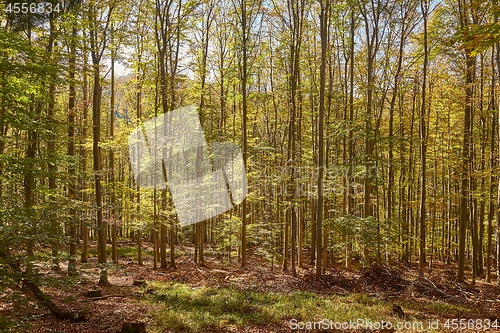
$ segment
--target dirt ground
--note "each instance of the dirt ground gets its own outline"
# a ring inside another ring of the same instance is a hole
[[[406,299],[429,301],[440,299],[448,303],[473,308],[478,318],[500,319],[500,290],[495,281],[486,284],[483,278],[478,278],[475,284],[455,282],[454,266],[436,262],[432,271],[427,271],[424,278],[418,275],[415,267],[408,267],[401,263],[392,267],[376,265],[366,269],[358,269],[348,272],[341,268],[329,267],[321,282],[316,282],[313,267],[308,264],[298,270],[295,277],[289,272],[283,272],[279,266],[270,271],[272,266],[253,254],[248,257],[248,266],[243,270],[237,262],[222,264],[218,258],[207,256],[203,265],[197,265],[193,260],[192,248],[182,247],[186,255],[176,259],[177,269],[153,269],[152,258],[146,257],[143,265],[139,265],[130,258],[121,256],[118,266],[110,267],[108,277],[110,286],[97,286],[99,275],[96,258],[90,258],[87,264],[78,263],[79,276],[69,279],[66,274],[67,263],[60,263],[61,271],[49,270],[46,264],[35,264],[41,275],[40,284],[42,290],[63,310],[84,313],[85,322],[73,322],[56,319],[30,292],[22,291],[22,286],[6,286],[0,298],[0,321],[15,323],[7,332],[90,332],[120,332],[124,322],[143,322],[148,326],[152,322],[151,305],[143,300],[144,294],[150,292],[146,285],[133,286],[134,281],[174,281],[191,285],[221,288],[227,287],[269,292],[284,293],[300,290],[326,295],[357,293],[365,293],[373,297],[396,300],[401,304]],[[228,327],[220,332],[290,332],[288,321],[246,327]],[[89,297],[88,290],[101,290],[103,296]]]

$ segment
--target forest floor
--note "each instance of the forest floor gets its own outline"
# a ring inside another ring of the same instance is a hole
[[[479,278],[474,285],[456,282],[454,266],[435,262],[433,271],[426,271],[424,277],[419,276],[415,267],[409,268],[402,264],[389,267],[377,265],[348,272],[341,268],[329,267],[320,282],[315,282],[314,269],[309,264],[297,269],[297,277],[269,264],[258,256],[248,255],[248,266],[243,269],[238,262],[223,262],[208,250],[203,265],[197,265],[193,260],[193,248],[184,245],[178,248],[175,268],[153,270],[151,253],[147,243],[143,266],[136,263],[137,254],[132,243],[122,243],[119,250],[119,265],[108,264],[109,286],[97,286],[100,272],[95,255],[86,263],[78,263],[78,276],[67,277],[67,263],[60,263],[61,271],[52,271],[47,263],[48,252],[40,251],[35,267],[39,272],[39,286],[63,310],[85,313],[85,322],[73,322],[56,319],[34,296],[17,285],[5,285],[0,295],[0,332],[90,332],[120,332],[125,322],[144,322],[147,332],[289,332],[294,330],[312,332],[500,332],[500,292],[495,279],[490,283],[485,283],[483,278]],[[100,290],[103,296],[89,297],[89,290]]]

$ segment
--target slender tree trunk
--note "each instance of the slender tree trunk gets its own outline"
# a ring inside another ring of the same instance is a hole
[[[316,279],[319,281],[322,275],[322,244],[323,206],[323,185],[324,151],[324,126],[325,104],[326,78],[326,66],[328,35],[328,16],[330,12],[330,0],[320,0],[320,28],[321,50],[320,80],[319,99],[318,126],[318,176],[317,181],[318,191],[318,195],[316,218]]]
[[[26,211],[28,220],[32,223],[33,214],[35,182],[34,167],[28,167],[24,172],[24,207]],[[27,148],[25,156],[27,161],[34,161],[36,154],[38,143],[38,134],[34,128],[30,127],[27,133]],[[33,273],[32,266],[33,252],[34,242],[32,238],[28,238],[26,241],[26,272],[29,276]],[[34,107],[30,105],[30,114],[33,114]],[[31,32],[28,33],[31,39]],[[30,232],[34,234],[34,231]]]
[[[82,173],[81,184],[82,200],[84,204],[87,202],[87,194],[85,190],[87,182],[86,183],[87,157],[87,151],[83,143],[84,143],[87,138],[88,114],[88,81],[87,76],[88,70],[87,65],[88,61],[86,52],[83,52],[83,86],[82,90],[83,100],[83,108],[82,131],[82,135],[80,139],[81,173]],[[82,245],[81,262],[85,264],[88,260],[88,247],[89,235],[87,215],[88,211],[84,209],[83,215],[84,219],[82,225]],[[85,38],[84,40],[84,48],[86,47]]]
[[[425,119],[426,111],[427,68],[428,64],[427,33],[427,25],[428,5],[427,0],[422,0],[421,4],[421,8],[423,16],[424,42],[424,58],[423,69],[422,92],[422,96],[420,118],[420,137],[421,177],[420,183],[421,187],[420,200],[420,211],[419,215],[420,219],[420,231],[419,254],[419,273],[424,275],[424,271],[426,258],[425,250],[426,246],[426,177],[427,179],[426,171],[427,167],[426,163],[427,157],[426,158],[427,150],[427,131]]]
[[[247,135],[247,85],[248,67],[247,62],[248,42],[247,11],[247,0],[241,0],[240,4],[241,10],[241,41],[242,43],[241,48],[242,52],[241,67],[241,82],[242,104],[242,119],[243,153],[244,168],[246,169],[247,165],[248,142]],[[242,203],[242,218],[241,241],[241,266],[246,268],[247,262],[246,256],[247,248],[246,232],[247,224],[247,201],[245,197]]]
[[[466,89],[465,87],[466,102],[464,110],[463,148],[462,153],[463,168],[462,173],[462,179],[460,192],[461,194],[460,213],[459,236],[459,256],[458,263],[457,280],[461,282],[464,280],[465,264],[466,231],[469,217],[467,204],[469,193],[469,173],[470,161],[469,163],[471,134],[470,130],[471,126],[472,102],[472,87],[473,81],[474,59],[468,53],[466,61]]]
[[[204,13],[202,31],[203,36],[202,37],[203,42],[202,49],[202,58],[200,74],[201,80],[200,105],[199,110],[199,116],[201,125],[204,126],[205,106],[205,90],[207,70],[207,61],[210,37],[210,31],[212,23],[214,18],[212,14],[214,7],[213,1],[207,4],[208,7]],[[199,236],[199,264],[201,265],[204,261],[204,252],[205,230],[205,221],[201,221],[198,228]]]
[[[373,206],[371,200],[373,190],[374,164],[374,134],[372,122],[373,118],[373,111],[374,75],[374,63],[378,47],[378,22],[381,2],[377,1],[377,6],[373,9],[373,2],[371,3],[372,7],[366,8],[367,4],[363,4],[361,12],[364,20],[366,40],[367,45],[366,64],[367,81],[366,94],[365,130],[365,160],[366,174],[364,178],[364,219],[373,216]],[[363,252],[365,263],[369,265],[371,261],[368,246],[365,245]],[[376,11],[373,13],[375,20],[372,20],[367,12]],[[371,30],[371,25],[373,25]]]
[[[164,223],[161,223],[160,228],[160,266],[161,268],[165,268],[167,267],[166,254],[166,247],[167,243],[166,239],[167,239],[166,235],[166,231],[167,227]]]
[[[484,56],[481,54],[480,85],[480,100],[479,104],[481,131],[480,158],[480,172],[482,176],[485,172],[486,164],[486,149],[488,136],[487,135],[487,128],[488,126],[483,107],[484,93]],[[481,182],[480,187],[481,191],[479,213],[479,226],[477,246],[477,259],[478,261],[477,265],[478,275],[482,275],[484,272],[483,250],[484,238],[484,228],[486,192],[485,177],[481,176]]]
[[[496,207],[497,211],[496,215],[497,227],[496,233],[497,251],[496,250],[497,258],[497,283],[500,287],[500,221],[500,177],[497,177],[498,181],[498,188],[497,203]],[[500,43],[497,41],[495,44],[496,53],[495,51],[495,59],[497,74],[500,78]],[[498,25],[498,18],[499,14],[497,9],[494,12],[494,23]],[[500,158],[500,125],[498,126],[499,148],[499,160]],[[492,0],[493,8],[498,8],[498,0]],[[497,119],[500,123],[500,107],[498,110],[498,115]],[[496,165],[500,165],[500,163],[496,163]]]
[[[98,9],[93,5],[89,10],[90,34],[91,52],[93,67],[93,78],[94,82],[92,111],[93,115],[93,159],[95,182],[96,213],[97,217],[98,249],[98,261],[101,265],[106,263],[106,228],[103,221],[102,208],[101,165],[101,156],[99,144],[100,143],[101,109],[102,88],[100,84],[100,62],[104,51],[106,47],[107,37],[107,32],[114,4],[107,6],[105,17],[106,23],[103,33],[99,33],[97,27],[99,24],[97,17],[97,13]],[[107,272],[104,268],[101,272],[100,284],[108,284],[107,277]]]
[[[7,136],[9,126],[4,119],[7,109],[5,103],[0,106],[0,136],[3,137]],[[0,258],[6,260],[7,260],[10,255],[9,246],[9,241],[5,240],[0,246]],[[5,146],[5,142],[2,140],[0,140],[0,156],[4,154]],[[4,197],[3,196],[4,186],[3,179],[0,178],[0,198]],[[0,75],[1,82],[6,82],[6,75],[3,71]],[[3,161],[0,161],[0,173],[4,173],[4,165]],[[0,227],[3,228],[6,222],[0,216]]]
[[[474,157],[471,153],[472,145],[472,130],[473,92],[473,88],[475,69],[475,56],[472,55],[472,51],[468,45],[465,45],[465,93],[464,119],[463,140],[462,163],[463,162],[461,187],[460,190],[461,194],[460,211],[459,236],[459,246],[458,261],[457,280],[462,283],[465,277],[466,233],[467,226],[470,218],[467,205],[468,199],[471,195],[470,193],[472,181],[471,179],[471,163],[470,159]],[[458,3],[458,19],[461,31],[465,33],[469,32],[471,23],[470,20],[470,15],[475,9],[467,3],[460,1]]]
[[[175,268],[176,267],[175,260],[175,225],[171,224],[169,228],[170,241],[169,239],[170,245],[170,266],[171,268]]]
[[[55,144],[56,138],[54,132],[50,136],[47,145],[47,150],[49,158],[48,167],[48,171],[49,175],[48,178],[49,192],[57,192],[56,177],[57,168],[54,160],[55,158]],[[47,117],[52,127],[54,123],[55,105],[55,76],[52,76],[49,86],[49,99],[47,113]],[[56,240],[51,246],[52,256],[52,270],[60,271],[59,262],[58,245]],[[51,53],[52,61],[56,62],[57,60],[53,58],[53,51],[55,34],[54,33],[54,24],[53,20],[50,20],[50,30],[47,50],[50,55]],[[51,226],[52,232],[56,235],[60,233],[59,228],[60,230],[59,224],[55,215],[53,212],[49,212],[49,218],[51,221]],[[52,201],[54,200],[50,199],[48,200]]]
[[[106,263],[106,229],[103,221],[102,208],[101,168],[101,163],[99,141],[100,143],[100,125],[101,97],[102,89],[100,85],[99,62],[96,57],[93,62],[94,70],[94,81],[93,104],[92,108],[93,110],[93,159],[95,179],[95,193],[97,217],[98,249],[98,262],[102,264]]]
[[[111,184],[111,195],[110,202],[111,208],[110,213],[111,229],[112,251],[112,259],[113,263],[118,264],[117,241],[117,227],[116,210],[115,181],[114,162],[115,158],[114,154],[114,150],[112,147],[109,152],[109,180]],[[113,140],[114,138],[115,108],[115,56],[116,50],[113,49],[111,53],[111,78],[110,109],[110,139]]]
[[[140,124],[141,122],[141,101],[142,91],[141,93],[142,88],[141,84],[140,67],[138,67],[137,80],[138,80],[137,84],[136,101],[136,115],[137,123]],[[137,230],[135,234],[136,236],[138,256],[137,259],[138,265],[143,265],[142,250],[142,234],[141,227],[142,226],[138,225]],[[140,183],[140,179],[137,179],[136,182],[136,216],[138,222],[141,218],[141,198]],[[140,164],[140,153],[138,150],[138,156],[137,160]]]
[[[283,259],[282,270],[287,272],[288,268],[288,261],[290,248],[289,243],[289,233],[290,235],[289,228],[289,222],[288,224],[290,213],[290,209],[287,209],[285,213],[284,233],[283,234],[284,245],[283,250]]]
[[[70,48],[69,69],[70,86],[69,86],[68,119],[68,156],[73,159],[75,155],[75,116],[76,112],[75,105],[75,88],[74,83],[76,68],[76,41],[77,31],[74,26],[72,29],[72,40]],[[71,220],[70,225],[70,256],[68,266],[68,275],[76,275],[77,238],[76,209],[72,207],[70,211]],[[73,177],[68,184],[68,195],[71,200],[76,200],[76,187],[75,180]],[[75,162],[72,160],[69,165],[68,172],[71,178],[75,173]]]
[[[159,5],[157,1],[156,6],[156,24],[160,26],[160,30],[156,30],[156,38],[158,54],[158,72],[160,84],[160,91],[162,111],[164,114],[169,111],[167,87],[167,71],[166,52],[168,43],[167,36],[167,31],[169,27],[165,17],[160,15],[163,9]],[[167,268],[166,251],[166,238],[167,240],[166,230],[167,226],[165,225],[168,221],[164,218],[167,207],[167,189],[163,189],[161,193],[161,201],[162,199],[161,208],[163,217],[161,222],[160,231],[160,254],[161,268]],[[166,154],[164,150],[162,154]],[[164,169],[164,164],[161,165]],[[165,14],[169,16],[169,13]]]
[[[373,169],[372,171],[373,164],[371,160],[373,158],[374,146],[372,135],[372,106],[373,102],[374,68],[374,38],[377,33],[377,30],[370,33],[369,20],[365,11],[364,15],[367,44],[367,97],[366,102],[365,125],[366,136],[365,143],[366,164],[367,174],[365,177],[364,186],[364,218],[369,217],[373,215],[373,208],[371,203],[372,183],[371,184]]]
[[[347,213],[351,218],[354,214],[354,189],[353,185],[354,169],[354,131],[353,127],[354,117],[354,75],[355,55],[354,51],[355,45],[355,31],[356,25],[355,6],[352,6],[350,10],[351,14],[350,31],[350,49],[349,80],[349,121],[348,144],[348,159],[349,163],[348,170],[348,188],[347,195],[348,193],[347,204]],[[352,252],[352,239],[353,235],[348,231],[346,235],[346,269],[351,270]]]
[[[496,170],[497,166],[495,152],[495,148],[496,126],[498,122],[497,113],[493,112],[491,129],[490,150],[490,167],[492,171],[490,176],[489,199],[488,225],[487,236],[487,240],[486,265],[487,263],[486,281],[491,283],[491,271],[492,239],[493,229],[492,222],[495,215],[494,191],[496,182]],[[490,91],[490,95],[489,110],[496,110],[495,91],[495,83],[496,79],[495,68],[495,47],[493,47],[491,56],[492,58],[492,73]]]
[[[157,269],[157,263],[159,260],[161,268],[166,268],[166,247],[165,226],[162,222],[160,226],[159,239],[158,241],[158,224],[159,220],[158,211],[157,189],[158,185],[157,181],[157,177],[154,178],[153,203],[154,225],[153,227],[155,231],[155,248],[154,265],[154,269]],[[157,121],[160,95],[159,76],[160,75],[159,71],[156,71],[157,75],[155,77],[155,95],[154,116],[155,126],[154,151],[154,161],[158,161],[158,146],[157,148],[158,138]],[[154,174],[157,175],[159,171],[158,166],[155,162],[154,169]],[[158,69],[158,60],[156,56],[155,59],[157,61],[156,65]],[[164,210],[164,207],[161,208]]]

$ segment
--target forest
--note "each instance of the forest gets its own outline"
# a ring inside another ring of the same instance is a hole
[[[500,8],[497,0],[2,0],[0,11],[0,332],[437,332],[500,331],[500,104]],[[201,192],[200,179],[216,178]]]

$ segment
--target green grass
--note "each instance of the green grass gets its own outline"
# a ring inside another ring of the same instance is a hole
[[[39,275],[40,283],[45,287],[60,289],[61,291],[70,292],[76,287],[78,286],[80,281],[84,281],[86,279],[80,276],[59,276],[43,275]]]
[[[185,284],[177,283],[161,283],[154,282],[147,284],[156,291],[147,301],[158,305],[153,315],[155,319],[153,331],[162,332],[167,329],[176,331],[197,332],[202,332],[210,328],[215,329],[233,325],[241,326],[254,325],[264,325],[273,322],[280,322],[294,318],[300,321],[319,321],[326,318],[335,322],[343,322],[355,318],[366,318],[374,321],[393,318],[390,313],[392,304],[371,297],[365,294],[353,294],[346,296],[338,295],[324,296],[309,292],[298,291],[287,294],[223,288],[216,289],[207,287],[195,288]]]
[[[463,318],[467,317],[472,318],[479,316],[477,308],[471,307],[466,307],[458,305],[452,304],[447,303],[442,301],[424,302],[419,302],[412,300],[407,300],[401,305],[405,308],[416,313],[415,317],[419,317],[419,314],[431,313],[435,315],[440,317],[451,318]]]
[[[117,251],[119,256],[129,257],[134,259],[137,260],[137,252],[138,252],[136,247],[129,247],[121,246],[123,247],[118,247]],[[149,254],[152,255],[152,254],[153,253]],[[143,253],[144,255],[144,250]]]
[[[167,330],[178,332],[203,332],[211,329],[216,330],[231,326],[238,327],[253,325],[266,325],[272,323],[283,326],[293,318],[300,322],[320,321],[327,319],[336,322],[346,322],[364,319],[374,322],[388,321],[396,325],[399,321],[408,324],[422,323],[424,329],[416,328],[411,332],[442,332],[442,326],[437,330],[427,327],[428,320],[437,318],[460,317],[468,314],[472,319],[478,315],[474,310],[440,301],[423,301],[409,300],[398,302],[409,316],[406,320],[395,317],[391,312],[393,302],[380,299],[365,293],[354,293],[346,295],[322,295],[310,292],[300,291],[285,293],[262,292],[229,288],[193,287],[187,284],[171,282],[166,283],[148,282],[148,286],[154,290],[147,300],[155,309],[151,315],[155,323],[149,328],[154,332],[163,332]]]
[[[52,259],[52,254],[50,248],[46,248],[35,252],[33,259],[33,261],[43,262],[50,266]],[[119,246],[118,249],[118,256],[121,256],[130,258],[133,260],[137,260],[137,246]],[[67,251],[60,249],[59,252],[59,258],[60,262],[68,260],[69,254]],[[97,248],[93,246],[88,248],[88,254],[89,258],[97,257]],[[175,248],[175,254],[176,258],[185,256],[187,252],[179,248]],[[143,250],[142,253],[143,257],[148,256],[153,257],[153,250]],[[109,244],[106,248],[107,256],[111,256],[111,247]],[[170,250],[168,247],[166,250],[166,255],[169,256],[170,254]],[[81,250],[78,250],[77,257],[80,258],[81,254]]]
[[[15,327],[15,322],[11,319],[7,317],[5,317],[0,314],[0,332],[3,332],[7,330],[7,329],[11,329],[14,325]]]
[[[118,247],[118,255],[121,256],[132,258],[132,259],[137,260],[137,247],[133,247],[121,246],[123,247]],[[176,248],[175,250],[175,254],[176,258],[185,256],[187,254],[185,251]],[[147,255],[153,257],[153,253],[152,249],[147,251],[143,251],[142,254],[143,256]],[[166,256],[168,257],[170,254],[170,249],[166,248]],[[109,252],[109,256],[111,253],[111,248],[107,248],[107,252]]]
[[[134,247],[120,246],[122,247],[118,247],[118,256],[130,257],[134,260],[137,260],[137,249],[138,248]],[[97,255],[97,248],[93,247],[92,247],[88,249],[89,258],[90,257],[96,257]],[[142,253],[143,256],[148,256],[146,255],[152,256],[154,252],[149,250],[145,251],[143,250]],[[107,255],[110,256],[111,254],[111,246],[107,246],[106,251]]]

